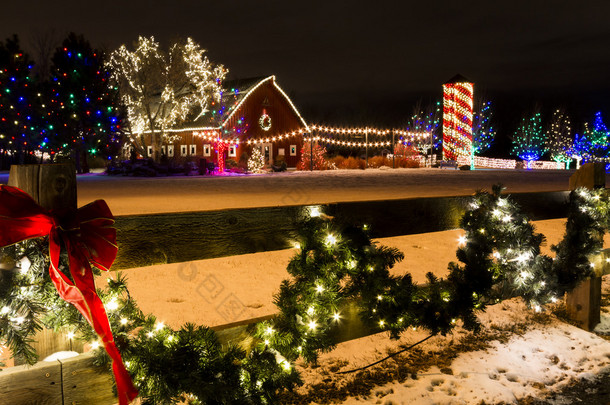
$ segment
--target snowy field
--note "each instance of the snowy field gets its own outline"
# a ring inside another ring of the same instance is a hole
[[[326,402],[396,404],[499,404],[540,397],[578,380],[591,378],[610,369],[610,342],[595,334],[582,331],[559,320],[550,313],[533,314],[517,299],[491,306],[481,317],[484,338],[478,340],[459,328],[447,337],[435,337],[407,354],[385,362],[364,376],[356,374],[338,375],[336,371],[347,370],[367,364],[425,337],[425,331],[406,332],[399,341],[392,341],[383,333],[340,344],[333,352],[322,355],[318,367],[298,366],[307,384],[298,391],[302,401],[316,403]],[[343,201],[391,199],[424,196],[468,195],[500,182],[511,192],[567,190],[570,171],[462,171],[431,169],[407,169],[385,170],[374,169],[363,171],[294,172],[261,176],[138,178],[86,175],[78,177],[79,205],[101,198],[106,200],[115,215],[206,210],[229,208],[324,203]],[[131,293],[145,312],[151,312],[167,324],[177,328],[185,322],[214,326],[274,313],[273,296],[283,279],[288,277],[286,266],[295,250],[284,250],[125,270]],[[448,262],[454,259],[460,229],[441,232],[379,239],[379,243],[397,247],[405,253],[405,260],[392,270],[398,274],[410,272],[415,281],[423,282],[425,273],[431,271],[440,276],[446,275]],[[562,238],[564,219],[535,222],[536,230],[548,236],[544,252]],[[610,308],[605,307],[599,331],[610,335]],[[610,276],[605,276],[603,289],[610,294]],[[610,238],[606,237],[605,247],[610,247]]]

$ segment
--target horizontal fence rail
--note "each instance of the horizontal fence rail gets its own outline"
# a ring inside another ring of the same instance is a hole
[[[181,262],[252,253],[285,249],[292,247],[290,239],[296,234],[299,221],[308,214],[311,207],[317,207],[338,220],[370,225],[372,237],[377,238],[442,231],[458,228],[468,196],[455,197],[439,197],[357,202],[345,202],[315,206],[305,205],[162,214],[122,216],[116,217],[117,238],[120,248],[113,269],[118,270],[151,265]],[[516,193],[510,195],[533,220],[560,218],[567,216],[568,191]]]

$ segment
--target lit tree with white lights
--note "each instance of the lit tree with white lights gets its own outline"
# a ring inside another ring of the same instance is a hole
[[[252,150],[252,154],[248,160],[248,171],[252,173],[262,173],[265,163],[264,155],[262,154],[261,149],[255,146]]]
[[[111,54],[109,64],[113,71],[111,78],[114,84],[118,85],[121,99],[126,108],[130,126],[127,130],[132,145],[143,156],[147,155],[144,133],[150,134],[153,159],[159,162],[162,143],[173,142],[172,137],[168,130],[184,121],[188,116],[197,119],[205,115],[212,100],[219,101],[222,88],[221,83],[228,71],[221,65],[214,65],[203,55],[205,51],[190,38],[183,42],[173,44],[166,52],[153,38],[139,37],[133,52],[123,45]]]
[[[564,162],[567,169],[572,159],[572,149],[574,142],[572,138],[570,118],[565,112],[558,108],[553,114],[546,141],[548,150],[552,159],[557,162]]]
[[[473,126],[472,131],[474,155],[480,155],[489,149],[495,138],[496,132],[492,124],[493,111],[490,100],[480,102],[473,115]]]

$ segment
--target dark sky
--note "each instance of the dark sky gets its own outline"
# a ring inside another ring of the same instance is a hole
[[[598,110],[610,112],[610,105],[606,101],[610,92],[610,1],[517,0],[507,1],[332,1],[257,1],[253,0],[181,1],[41,1],[15,0],[3,5],[0,29],[1,39],[17,32],[26,47],[37,36],[54,34],[60,39],[69,31],[81,33],[96,46],[112,49],[123,43],[130,44],[140,35],[153,35],[165,44],[178,36],[191,36],[207,50],[209,58],[228,67],[232,78],[275,74],[280,85],[292,96],[308,119],[339,120],[341,114],[393,119],[410,116],[414,101],[441,98],[441,84],[459,72],[475,83],[475,94],[496,98],[500,117],[519,116],[538,100],[548,109],[565,104],[583,117]]]

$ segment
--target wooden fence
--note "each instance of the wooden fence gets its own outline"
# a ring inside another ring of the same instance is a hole
[[[117,237],[120,249],[113,269],[118,270],[157,264],[181,262],[290,248],[290,236],[295,234],[299,222],[314,206],[285,206],[275,207],[164,214],[120,216],[116,219]],[[112,404],[116,402],[111,389],[111,376],[93,367],[91,354],[83,354],[70,359],[39,363],[32,367],[20,365],[0,371],[0,403],[23,404]],[[441,231],[457,228],[464,211],[466,197],[439,197],[361,202],[337,203],[317,207],[338,219],[371,225],[374,238]],[[47,208],[76,207],[75,181],[72,168],[60,165],[29,165],[11,168],[9,184],[22,188]],[[536,193],[516,193],[510,195],[533,220],[540,220],[567,217],[568,191]],[[353,303],[342,311],[345,316],[340,330],[335,331],[335,341],[341,342],[379,332],[364,327],[358,315],[357,306]],[[223,344],[239,344],[249,336],[248,329],[256,323],[274,317],[270,315],[264,317],[213,327]],[[55,335],[56,341],[49,350],[65,350],[66,338]],[[600,256],[599,260],[605,274],[610,272],[610,265]],[[580,300],[589,300],[589,295],[585,294]],[[584,179],[593,179],[587,173]],[[51,354],[42,352],[41,357]]]

